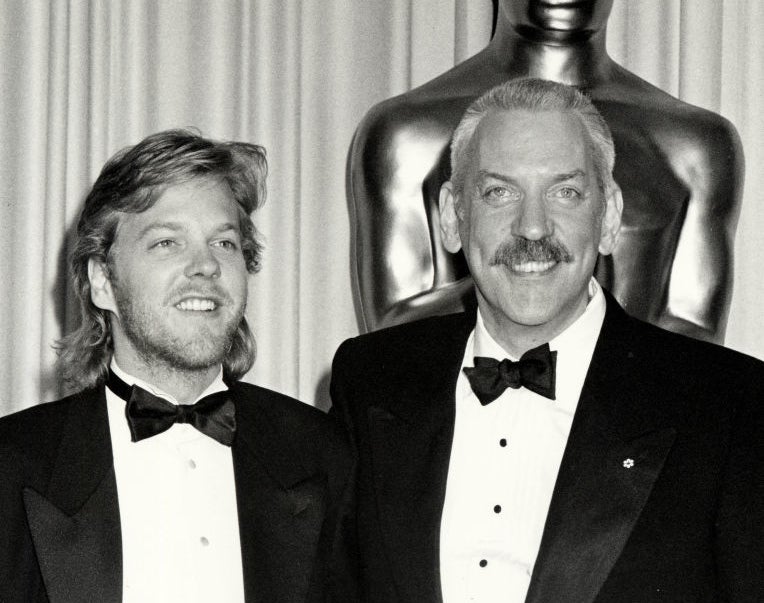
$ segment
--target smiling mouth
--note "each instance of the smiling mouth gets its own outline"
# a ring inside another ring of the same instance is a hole
[[[535,261],[519,263],[511,265],[511,271],[515,273],[524,274],[540,274],[548,272],[558,264],[557,261],[552,260],[550,261]]]
[[[210,299],[198,298],[190,298],[181,301],[175,305],[175,308],[182,311],[199,312],[209,312],[213,311],[218,307],[216,302]]]

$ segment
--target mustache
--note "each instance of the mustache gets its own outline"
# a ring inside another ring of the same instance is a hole
[[[551,237],[546,237],[538,240],[531,240],[523,238],[517,238],[504,242],[497,248],[490,265],[503,265],[509,267],[513,265],[530,262],[546,262],[550,261],[572,263],[573,257],[564,244]]]

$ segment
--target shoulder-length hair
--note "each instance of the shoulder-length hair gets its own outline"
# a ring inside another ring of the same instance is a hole
[[[242,142],[221,142],[207,139],[190,130],[167,130],[149,136],[134,146],[121,150],[106,163],[86,198],[77,226],[76,237],[69,255],[69,268],[80,309],[81,321],[80,326],[57,343],[59,371],[66,385],[73,388],[93,387],[105,379],[113,351],[113,344],[108,312],[93,305],[88,274],[88,263],[91,258],[109,266],[109,254],[122,214],[143,212],[154,204],[167,187],[196,178],[217,178],[229,187],[237,204],[243,255],[249,273],[256,273],[260,267],[262,248],[258,233],[249,215],[265,202],[267,166],[264,147]],[[223,362],[224,375],[227,381],[237,380],[252,367],[255,356],[255,342],[245,318],[242,318],[231,346]]]

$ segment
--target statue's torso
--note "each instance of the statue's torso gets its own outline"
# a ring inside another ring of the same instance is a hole
[[[687,206],[693,194],[688,164],[701,155],[698,147],[709,142],[703,136],[704,120],[719,117],[685,104],[631,75],[632,81],[611,82],[601,90],[596,87],[588,92],[612,129],[617,154],[615,176],[624,194],[623,228],[614,255],[600,260],[597,277],[634,314],[648,320],[662,311],[673,259]],[[390,227],[406,239],[436,240],[436,245],[384,245],[379,249],[390,256],[378,264],[382,272],[394,264],[409,265],[418,281],[389,281],[386,294],[393,301],[417,293],[430,282],[435,288],[466,275],[463,259],[451,257],[438,243],[437,207],[439,186],[448,176],[448,144],[453,131],[467,106],[481,93],[500,81],[495,73],[490,78],[484,74],[474,79],[440,78],[419,89],[382,103],[371,111],[359,130],[365,173],[360,203],[373,203],[381,238]],[[402,230],[394,225],[401,220]]]

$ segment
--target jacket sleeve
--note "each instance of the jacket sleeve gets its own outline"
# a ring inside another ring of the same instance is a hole
[[[743,377],[752,387],[738,389],[739,404],[735,412],[730,440],[730,452],[720,495],[716,527],[717,569],[722,599],[731,602],[764,601],[764,414],[762,410],[764,402],[764,370],[751,370]]]
[[[333,362],[330,388],[332,403],[329,413],[344,427],[351,446],[353,461],[353,469],[344,490],[333,547],[331,566],[331,577],[326,601],[340,603],[359,601],[358,541],[357,537],[355,503],[356,499],[356,487],[357,453],[355,434],[350,417],[349,406],[352,402],[348,399],[346,389],[348,385],[346,377],[350,373],[348,349],[351,343],[345,341],[337,351]]]
[[[4,603],[25,602],[46,600],[40,571],[27,521],[23,499],[24,477],[27,460],[6,441],[0,444],[0,600]],[[0,428],[0,438],[4,430]]]

